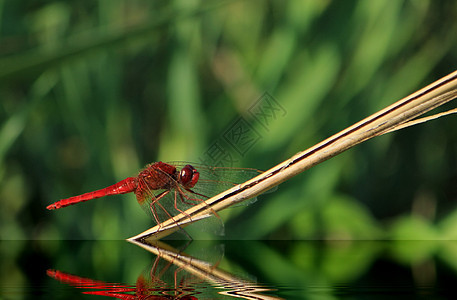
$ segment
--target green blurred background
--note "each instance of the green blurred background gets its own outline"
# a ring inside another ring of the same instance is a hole
[[[127,238],[151,227],[153,223],[137,204],[134,195],[125,195],[96,200],[57,211],[47,211],[44,207],[57,200],[107,186],[136,173],[146,164],[155,161],[198,161],[223,135],[235,120],[242,117],[256,129],[260,139],[245,153],[230,152],[238,166],[267,169],[401,98],[455,70],[457,65],[457,4],[453,1],[134,1],[109,0],[91,1],[46,1],[4,0],[0,5],[0,239],[116,239]],[[223,214],[227,238],[252,239],[457,239],[456,183],[457,179],[457,119],[452,116],[368,141],[282,184],[276,192],[264,196],[250,206],[233,209]],[[265,128],[248,111],[266,92],[283,108],[283,114],[276,116]]]

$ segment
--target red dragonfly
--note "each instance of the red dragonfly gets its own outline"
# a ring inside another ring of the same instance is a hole
[[[261,171],[254,169],[219,167],[211,167],[203,165],[187,164],[180,162],[167,163],[161,162],[156,162],[146,166],[136,177],[129,177],[111,186],[98,190],[58,201],[48,206],[47,209],[52,210],[61,208],[82,202],[111,195],[116,195],[134,192],[138,202],[148,213],[152,213],[154,220],[159,224],[165,220],[171,218],[178,213],[182,213],[191,206],[200,203],[209,198],[227,189],[252,178],[260,174]],[[217,216],[216,211],[212,213]]]

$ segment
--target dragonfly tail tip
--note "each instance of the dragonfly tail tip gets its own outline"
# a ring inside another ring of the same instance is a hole
[[[56,205],[54,204],[50,204],[52,205],[49,205],[45,208],[49,210],[53,210],[57,209]]]

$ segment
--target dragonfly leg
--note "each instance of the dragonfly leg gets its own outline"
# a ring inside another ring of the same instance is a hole
[[[151,200],[150,208],[159,227],[160,228],[162,223],[160,222],[155,205],[157,204],[162,211],[166,214],[169,219],[173,220],[176,224],[189,239],[192,239],[188,233],[175,221],[173,217],[159,201],[162,198],[168,194],[171,191],[167,190],[155,197],[155,198],[152,202]],[[176,207],[176,190],[175,192],[175,208],[180,212],[184,214],[191,220],[190,216]]]
[[[192,221],[192,219],[190,215],[189,215],[184,211],[178,208],[177,203],[177,196],[175,195],[179,192],[175,190],[174,201],[174,208],[181,213],[185,215],[186,215],[187,218],[191,221]],[[180,191],[179,195],[182,201],[183,198],[181,190],[178,190]],[[187,203],[183,201],[183,202],[187,204],[194,205],[191,203]]]
[[[184,199],[196,202],[202,202],[206,204],[206,202],[202,199],[195,198],[191,198],[184,194],[178,186],[177,189],[179,189],[180,193],[180,197],[182,202],[187,204],[191,204],[194,205],[194,204],[186,202]],[[195,192],[190,189],[186,189],[187,191],[191,193],[205,198],[208,199],[208,197],[199,193]],[[208,205],[207,205],[208,207],[215,216],[219,219],[221,219],[217,212]],[[176,198],[175,200],[175,206],[176,204]]]
[[[156,273],[156,269],[153,273],[157,275],[154,275],[155,279],[156,277],[159,281],[163,282],[161,278],[163,277],[163,275],[167,273],[168,269],[172,266],[172,262],[167,262],[166,266],[161,269],[157,274]]]
[[[159,219],[155,204],[157,203],[168,216],[169,217],[171,218],[170,214],[166,210],[158,201],[169,193],[169,191],[168,190],[159,194],[158,196],[154,197],[155,199],[151,201],[150,205],[150,209],[158,226],[161,227],[161,223]]]
[[[153,275],[155,274],[157,270],[157,266],[160,259],[160,258],[161,257],[157,256],[154,261],[153,265],[150,271],[150,277],[152,282],[155,282],[156,277]]]
[[[150,207],[151,211],[158,226],[161,227],[161,223],[158,218],[157,216],[157,212],[155,206],[156,205],[152,202],[151,201]]]

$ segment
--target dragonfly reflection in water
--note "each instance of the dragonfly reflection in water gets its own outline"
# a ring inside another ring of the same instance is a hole
[[[211,260],[203,260],[163,243],[156,241],[152,244],[143,243],[139,241],[132,242],[156,255],[153,261],[137,278],[135,285],[122,283],[112,283],[81,277],[53,269],[47,270],[47,275],[56,280],[84,290],[83,294],[99,295],[122,299],[184,299],[191,300],[199,298],[208,299],[221,299],[230,297],[252,299],[278,300],[283,299],[270,294],[263,294],[277,290],[259,284],[253,281],[241,278],[221,269],[219,265],[223,256],[223,247],[217,247],[221,252],[216,249],[209,251],[200,247],[196,248],[200,252],[211,255]],[[230,266],[227,260],[223,265]],[[218,257],[214,259],[215,252]]]
[[[83,294],[97,295],[129,300],[140,299],[172,299],[193,300],[198,298],[192,296],[193,290],[191,289],[180,289],[166,288],[163,286],[157,286],[153,287],[140,276],[137,281],[136,286],[116,283],[111,283],[78,276],[62,272],[58,270],[49,269],[47,271],[47,275],[63,283],[69,284],[78,288],[86,289]]]
[[[154,260],[152,266],[148,268],[138,276],[135,285],[120,283],[113,283],[82,277],[57,270],[51,269],[46,271],[47,275],[56,280],[78,288],[84,289],[83,294],[87,294],[111,297],[121,299],[181,299],[189,300],[198,299],[194,296],[202,292],[197,292],[195,287],[199,284],[201,284],[203,280],[196,277],[166,261],[157,256]]]
[[[111,186],[98,190],[58,201],[48,206],[47,209],[54,210],[86,201],[111,195],[130,193],[135,193],[138,202],[145,211],[152,216],[157,224],[171,218],[179,213],[183,213],[187,209],[192,206],[203,202],[207,199],[236,185],[244,182],[260,174],[261,171],[254,169],[219,167],[212,167],[204,165],[179,162],[166,163],[162,162],[156,162],[148,165],[135,177],[129,177]],[[211,210],[212,214],[220,219],[215,211]]]

